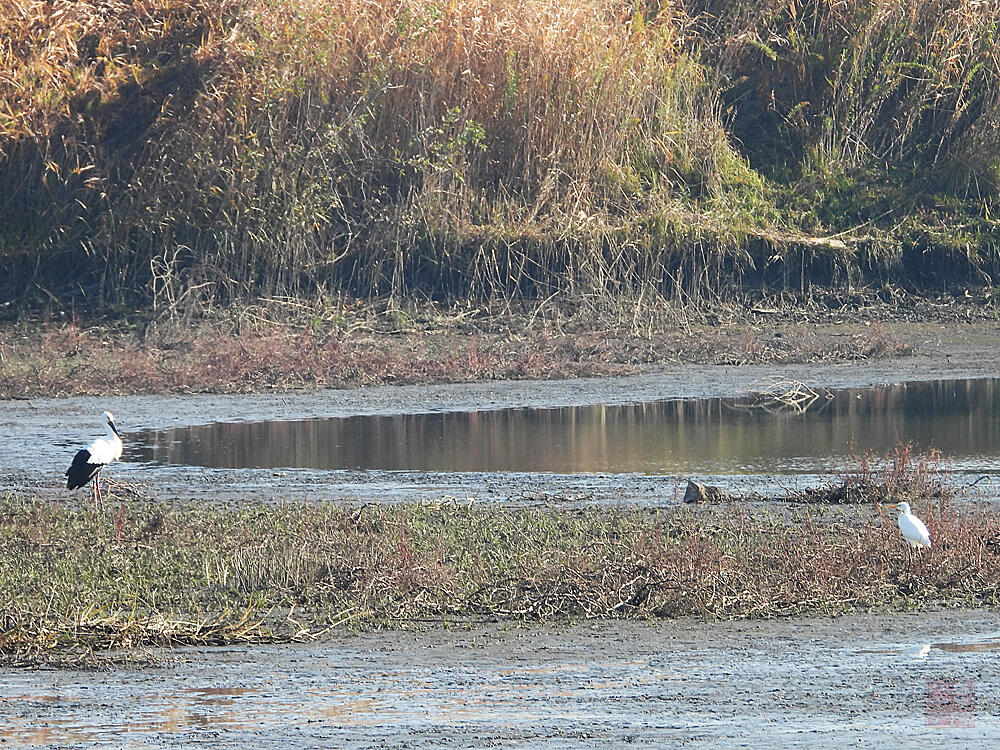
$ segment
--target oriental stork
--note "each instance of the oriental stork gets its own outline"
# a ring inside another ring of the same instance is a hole
[[[103,414],[110,429],[109,434],[90,443],[88,447],[77,452],[70,467],[66,472],[68,489],[73,490],[84,486],[93,478],[94,498],[95,509],[104,507],[99,482],[100,471],[111,462],[121,458],[123,447],[123,443],[114,423],[114,415],[106,410]]]

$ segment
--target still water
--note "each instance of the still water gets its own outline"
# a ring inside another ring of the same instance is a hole
[[[804,411],[765,409],[750,399],[671,400],[627,405],[459,412],[251,423],[222,423],[130,434],[128,456],[132,461],[225,468],[375,469],[444,472],[507,472],[687,474],[822,473],[844,465],[853,451],[890,451],[897,441],[911,442],[919,449],[937,448],[956,465],[985,466],[1000,452],[1000,379],[919,382],[875,388],[838,390],[825,394]]]

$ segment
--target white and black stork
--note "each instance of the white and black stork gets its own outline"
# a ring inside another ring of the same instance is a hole
[[[94,483],[94,500],[95,508],[104,507],[99,481],[100,472],[105,466],[121,457],[123,448],[123,443],[114,423],[114,415],[106,410],[103,414],[111,431],[106,437],[95,439],[88,447],[77,452],[70,467],[66,472],[68,489],[72,490],[85,486],[92,478]]]

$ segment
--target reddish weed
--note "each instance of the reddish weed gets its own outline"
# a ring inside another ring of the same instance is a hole
[[[749,338],[740,327],[706,331],[673,330],[645,336],[626,329],[595,330],[601,321],[575,326],[528,326],[526,317],[480,321],[482,326],[463,328],[447,324],[399,332],[381,330],[381,321],[370,313],[352,313],[341,307],[333,319],[324,318],[318,327],[311,315],[287,320],[256,316],[253,323],[205,321],[195,327],[155,328],[146,333],[69,323],[28,332],[24,328],[7,330],[0,362],[0,398],[90,394],[168,392],[249,392],[263,390],[526,378],[539,379],[628,374],[645,364],[672,362],[780,362],[856,358],[855,346],[842,344],[843,337],[824,338],[788,336],[768,341],[761,333]]]
[[[856,464],[856,469],[842,473],[845,495],[853,501],[865,500],[887,502],[904,500],[915,497],[941,497],[949,493],[945,483],[951,473],[939,450],[931,449],[925,454],[915,454],[911,443],[897,441],[891,453],[880,455],[870,450],[859,455],[851,442],[850,453]]]
[[[795,522],[738,510],[711,516],[682,509],[672,513],[603,509],[571,511],[470,506],[263,507],[239,508],[123,506],[117,518],[9,497],[0,499],[0,543],[18,554],[0,557],[0,583],[10,596],[0,607],[0,651],[40,642],[127,644],[162,641],[197,642],[205,638],[289,638],[343,621],[346,612],[358,624],[395,624],[412,618],[489,617],[511,618],[700,616],[746,618],[913,607],[937,600],[973,606],[1000,602],[1000,518],[988,511],[922,503],[915,508],[928,524],[935,546],[919,555],[909,552],[892,519],[865,510],[835,523],[809,515]],[[239,613],[210,631],[189,627],[219,612]],[[266,613],[300,608],[293,626]]]

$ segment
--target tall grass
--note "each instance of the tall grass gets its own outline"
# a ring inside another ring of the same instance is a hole
[[[1000,172],[1000,43],[996,30],[1000,5],[994,0],[949,0],[816,2],[812,0],[748,4],[740,0],[694,0],[688,7],[704,39],[706,56],[723,76],[724,98],[734,111],[732,131],[754,167],[779,183],[776,200],[788,223],[808,234],[835,235],[846,240],[850,256],[834,263],[833,281],[901,283],[924,288],[992,281],[1000,272],[996,221]],[[776,254],[785,265],[795,247],[777,247]]]
[[[694,303],[749,283],[793,288],[945,272],[965,278],[999,271],[995,222],[1000,134],[997,1],[937,0],[824,3],[713,0],[637,5],[616,0],[454,0],[162,0],[0,1],[0,254],[2,295],[94,304],[124,297],[163,309],[210,300],[330,291],[503,299],[568,294],[580,299],[673,299]]]
[[[783,130],[766,134],[786,136],[784,159],[798,161],[804,168],[841,170],[872,166],[910,170],[932,168],[935,177],[947,177],[953,186],[990,193],[996,192],[1000,95],[996,85],[1000,71],[997,21],[1000,5],[993,0],[920,0],[903,4],[894,0],[860,1],[745,4],[740,0],[706,3],[695,1],[691,11],[710,23],[712,52],[722,68],[736,81],[743,98],[739,109],[754,117],[766,110],[781,121]],[[749,143],[751,151],[763,144]]]
[[[510,296],[634,289],[651,281],[661,290],[697,289],[711,253],[731,254],[739,245],[718,242],[711,203],[733,191],[753,197],[762,186],[729,144],[704,69],[684,52],[684,15],[665,12],[647,22],[628,4],[598,0],[559,4],[545,0],[357,2],[180,0],[150,4],[84,2],[71,6],[17,2],[0,33],[25,41],[26,49],[7,49],[0,68],[21,81],[36,81],[6,98],[16,116],[6,121],[0,183],[24,175],[1,209],[20,220],[3,226],[5,256],[46,248],[33,269],[44,278],[72,278],[79,291],[96,297],[133,289],[157,305],[176,304],[184,294],[230,297],[336,287],[365,295],[418,290],[440,295]]]

